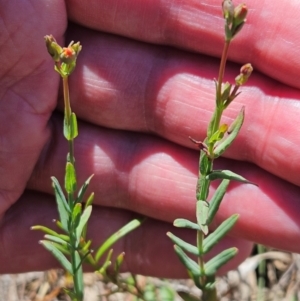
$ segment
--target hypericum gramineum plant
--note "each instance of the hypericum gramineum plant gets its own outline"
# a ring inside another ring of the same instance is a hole
[[[209,234],[209,226],[213,220],[217,212],[231,179],[245,183],[251,183],[244,178],[228,170],[213,170],[213,164],[215,159],[222,155],[233,142],[237,136],[243,123],[244,117],[244,106],[231,125],[221,123],[222,114],[234,99],[239,95],[238,91],[241,85],[245,84],[254,69],[249,63],[241,67],[240,73],[235,79],[235,84],[233,85],[228,82],[223,83],[224,74],[228,53],[229,46],[232,40],[242,28],[246,21],[247,9],[246,4],[241,4],[235,7],[231,0],[224,0],[222,4],[223,14],[225,21],[225,41],[221,59],[218,78],[215,82],[216,90],[215,109],[207,129],[207,136],[204,141],[200,141],[190,138],[200,149],[199,170],[199,174],[196,189],[196,217],[197,223],[184,219],[175,219],[174,226],[178,227],[189,228],[197,231],[197,241],[196,246],[190,244],[170,233],[167,234],[175,244],[174,248],[176,253],[196,285],[202,292],[202,301],[210,301],[217,300],[217,295],[215,285],[215,279],[216,273],[220,267],[226,263],[236,255],[238,250],[234,247],[223,251],[205,263],[204,255],[208,253],[230,230],[234,225],[238,218],[238,214],[233,215],[227,219],[213,232]],[[208,197],[211,181],[218,179],[222,181],[208,203]],[[186,301],[201,300],[184,292],[179,292],[180,296]],[[197,261],[193,261],[186,253],[187,252],[197,257]]]
[[[55,177],[51,177],[59,215],[59,219],[54,222],[62,234],[41,225],[33,226],[32,229],[44,231],[46,239],[39,242],[52,253],[66,271],[72,276],[75,289],[66,291],[73,301],[82,301],[84,288],[83,285],[83,263],[87,263],[93,266],[94,270],[101,274],[105,282],[111,281],[117,284],[122,291],[127,291],[140,297],[141,293],[135,288],[135,283],[126,282],[126,278],[122,280],[119,276],[119,270],[124,258],[124,252],[117,257],[112,271],[107,270],[111,263],[111,259],[113,251],[111,247],[117,240],[140,225],[142,221],[137,219],[130,222],[108,238],[97,250],[94,256],[91,248],[91,240],[86,240],[87,224],[92,212],[92,203],[95,195],[92,192],[86,199],[85,194],[92,178],[92,175],[86,180],[79,190],[77,190],[77,181],[75,165],[74,148],[74,140],[78,135],[77,119],[75,114],[71,109],[68,84],[68,78],[75,68],[77,57],[83,47],[78,43],[71,42],[68,47],[60,47],[52,35],[44,37],[48,51],[55,63],[54,68],[61,76],[63,83],[64,109],[64,117],[63,132],[64,136],[68,142],[69,150],[67,156],[65,171],[64,187],[66,195],[58,181]],[[107,253],[106,258],[102,264],[98,263],[105,253]]]

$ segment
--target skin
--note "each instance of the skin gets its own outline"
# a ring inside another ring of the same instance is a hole
[[[218,66],[223,44],[223,21],[221,17],[221,1],[213,0],[161,1],[91,1],[69,0],[65,2],[59,0],[21,1],[1,1],[0,70],[0,215],[0,273],[9,273],[48,269],[57,266],[56,260],[37,243],[42,237],[42,233],[29,230],[30,226],[37,224],[52,226],[52,219],[57,217],[50,179],[54,174],[62,184],[67,144],[62,135],[62,113],[63,105],[59,77],[53,70],[53,63],[46,50],[43,39],[46,34],[53,34],[59,43],[67,45],[72,40],[81,41],[83,47],[76,70],[70,79],[70,91],[72,106],[79,119],[80,136],[75,141],[75,152],[78,180],[81,184],[90,174],[95,173],[90,188],[96,195],[89,233],[96,245],[131,219],[141,214],[150,217],[145,224],[115,246],[116,254],[124,250],[127,254],[123,270],[165,277],[186,277],[186,272],[172,251],[172,244],[165,234],[168,230],[194,243],[194,233],[174,229],[171,224],[174,219],[180,217],[194,219],[198,152],[187,136],[200,140],[205,138],[206,127],[214,108],[214,84],[212,80],[218,73]],[[300,20],[296,16],[298,0],[268,1],[247,0],[249,11],[247,24],[231,46],[225,79],[232,82],[242,64],[251,62],[255,71],[239,96],[225,113],[224,122],[230,123],[242,107],[246,106],[246,118],[240,135],[224,157],[216,162],[215,168],[231,169],[259,185],[257,186],[232,183],[216,218],[214,227],[233,213],[240,213],[240,218],[230,237],[226,237],[216,248],[213,254],[230,246],[237,246],[241,252],[223,271],[236,267],[251,251],[253,241],[288,251],[299,252],[300,189],[298,144],[300,146],[299,107],[300,41],[298,31]],[[213,183],[212,193],[217,186]]]

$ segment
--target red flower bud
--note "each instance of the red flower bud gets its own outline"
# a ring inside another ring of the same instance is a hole
[[[240,74],[235,78],[236,84],[238,86],[240,86],[246,83],[251,74],[253,70],[253,69],[252,65],[248,63],[248,64],[243,65],[240,70]]]
[[[234,27],[238,27],[240,24],[245,22],[246,21],[246,17],[248,12],[248,9],[246,5],[244,4],[239,4],[234,10],[233,25]]]

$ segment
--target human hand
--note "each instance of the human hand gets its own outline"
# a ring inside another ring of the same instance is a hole
[[[223,23],[219,1],[190,1],[183,5],[181,1],[169,2],[134,2],[121,4],[114,1],[93,1],[87,6],[80,1],[70,0],[67,4],[69,18],[74,22],[69,25],[66,44],[71,40],[80,41],[83,47],[76,70],[70,79],[72,109],[82,121],[79,125],[80,136],[75,141],[75,153],[79,182],[83,182],[91,173],[95,173],[91,186],[96,195],[93,218],[89,228],[95,244],[129,220],[135,211],[153,218],[122,241],[117,250],[127,252],[126,265],[131,271],[172,277],[184,276],[185,272],[173,253],[172,244],[165,235],[174,219],[179,217],[194,218],[194,210],[198,155],[188,138],[204,139],[206,126],[214,107],[214,84],[212,80],[217,74],[219,61],[206,55],[220,57],[223,41]],[[232,79],[237,75],[241,64],[252,62],[256,71],[226,114],[230,122],[242,105],[246,105],[246,119],[240,135],[234,145],[219,162],[219,168],[229,167],[260,186],[232,184],[218,215],[219,222],[234,213],[240,213],[240,219],[232,233],[219,247],[237,246],[240,250],[239,256],[227,268],[234,266],[248,255],[253,241],[293,251],[300,251],[295,241],[299,238],[298,219],[299,186],[297,153],[290,147],[297,144],[300,136],[297,128],[299,91],[300,86],[297,76],[300,66],[297,60],[297,30],[299,21],[289,17],[294,10],[292,2],[286,1],[284,11],[278,16],[279,1],[261,4],[248,1],[250,10],[247,22],[242,32],[232,43],[229,57],[239,65],[229,64],[225,78]],[[26,2],[17,5],[12,0],[2,8],[8,36],[2,37],[0,54],[3,59],[1,82],[1,125],[1,211],[3,215],[1,231],[0,273],[50,268],[56,263],[49,254],[37,245],[40,233],[30,232],[28,227],[54,219],[57,213],[50,182],[51,175],[63,179],[66,150],[66,143],[62,136],[62,117],[57,113],[52,114],[56,104],[59,81],[43,42],[43,35],[52,33],[61,43],[66,24],[66,13],[61,1],[44,2],[40,1],[32,6]],[[289,22],[284,23],[283,13],[287,15]],[[187,234],[193,239],[195,233],[183,232]],[[61,96],[58,108],[62,109]]]

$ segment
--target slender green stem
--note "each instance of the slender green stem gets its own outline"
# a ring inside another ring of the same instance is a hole
[[[225,41],[225,43],[223,49],[220,65],[218,78],[217,87],[217,96],[216,94],[217,100],[220,100],[221,96],[221,92],[223,79],[226,65],[226,63],[228,55],[228,51],[230,43],[230,39],[229,41]]]
[[[83,301],[83,293],[81,288],[83,280],[78,277],[79,270],[77,265],[79,260],[76,260],[76,237],[75,232],[76,234],[76,228],[73,220],[70,216],[68,228],[70,237],[70,259],[72,267],[72,275],[74,286],[75,301]],[[67,126],[69,126],[71,122],[71,114],[72,114],[70,102],[69,90],[68,81],[68,77],[63,77],[63,83],[64,105],[64,112],[65,116],[64,116]],[[68,158],[69,161],[73,166],[75,162],[74,155],[74,139],[72,138],[68,140],[69,151]],[[70,192],[68,195],[68,203],[70,207],[71,211],[73,211],[75,205],[74,198],[74,192]]]
[[[207,201],[210,185],[210,180],[206,179],[206,176],[213,171],[213,151],[215,142],[210,142],[208,141],[210,137],[208,137],[205,141],[208,145],[208,154],[203,151],[200,152],[199,169],[199,175],[197,185],[196,193],[197,201]],[[227,58],[230,41],[226,41],[223,50],[220,64],[218,80],[217,85],[217,93],[216,97],[217,99],[216,103],[217,103],[214,113],[211,120],[212,125],[210,135],[213,135],[219,128],[222,115],[224,108],[221,102],[222,90],[222,85]],[[198,259],[199,268],[201,272],[201,274],[205,274],[205,269],[203,253],[203,243],[205,235],[202,231],[197,231],[197,245],[199,254]],[[205,289],[205,287],[207,280],[205,276],[201,276],[199,280],[202,288],[202,294],[203,292],[202,300],[207,301],[213,301],[217,300],[216,289]],[[201,173],[200,168],[202,161],[200,160],[206,160],[206,168],[205,172]]]

